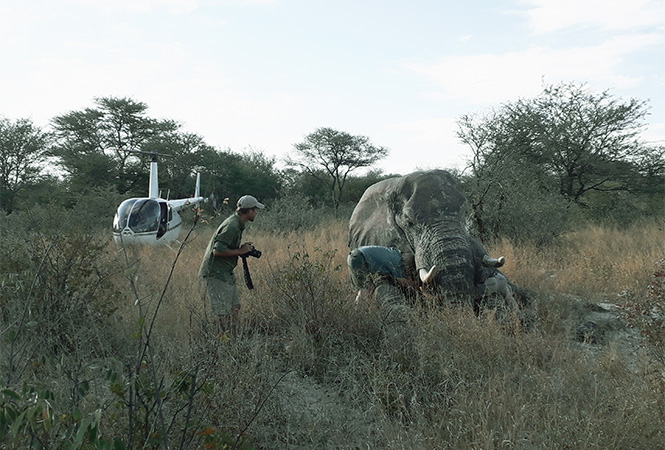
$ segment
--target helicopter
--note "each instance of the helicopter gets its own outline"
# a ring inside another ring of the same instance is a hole
[[[188,206],[194,206],[204,200],[200,195],[200,174],[197,173],[195,192],[192,198],[169,200],[161,198],[158,192],[158,167],[157,156],[168,156],[150,152],[135,150],[133,152],[151,155],[149,190],[148,197],[127,199],[120,204],[115,215],[113,223],[113,233],[114,241],[120,246],[137,244],[158,245],[165,245],[178,240],[182,219],[177,212]]]

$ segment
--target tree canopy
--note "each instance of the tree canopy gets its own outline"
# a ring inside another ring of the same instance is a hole
[[[327,185],[334,209],[338,208],[344,192],[344,188],[349,174],[357,169],[370,166],[388,155],[388,148],[372,145],[369,138],[364,136],[356,136],[329,128],[320,128],[306,136],[304,141],[294,145],[295,155],[286,159],[287,164],[293,167],[298,167]]]
[[[28,186],[37,183],[44,167],[48,154],[49,135],[36,126],[28,119],[18,119],[14,121],[4,118],[0,118],[0,209],[11,212],[15,204],[16,195]]]
[[[208,147],[202,154],[196,169],[201,172],[202,194],[206,196],[213,195],[216,210],[221,208],[223,199],[228,197],[231,206],[244,194],[252,194],[263,202],[278,198],[283,182],[282,176],[275,166],[275,160],[255,151],[250,151],[246,153],[235,153],[229,150],[217,150]]]
[[[546,86],[539,96],[508,103],[484,116],[464,115],[459,120],[458,137],[471,148],[472,157],[469,161],[470,177],[468,183],[475,224],[479,232],[487,237],[497,236],[496,230],[490,231],[489,222],[498,225],[499,212],[503,220],[502,228],[509,222],[505,213],[509,210],[523,217],[545,204],[554,217],[562,216],[562,210],[572,204],[581,209],[607,208],[607,199],[619,200],[621,195],[640,195],[648,190],[647,185],[662,182],[662,149],[650,147],[638,139],[648,110],[645,102],[634,99],[624,100],[616,99],[606,91],[599,93],[593,92],[584,85],[562,83],[556,86]],[[548,227],[556,221],[549,220]]]
[[[97,187],[112,187],[120,194],[141,196],[147,194],[150,156],[135,153],[137,150],[149,154],[159,154],[159,185],[164,197],[186,197],[194,193],[195,173],[201,172],[202,194],[220,201],[227,197],[233,199],[250,192],[264,200],[277,197],[281,185],[281,177],[275,166],[275,161],[257,152],[242,154],[218,150],[207,144],[198,134],[182,132],[180,124],[172,120],[155,120],[148,115],[146,104],[129,98],[109,98],[95,98],[96,107],[68,113],[54,118],[52,122],[56,138],[54,152],[66,174],[71,191],[78,192]]]
[[[163,197],[182,198],[194,193],[195,174],[200,171],[202,195],[212,198],[216,211],[226,207],[222,201],[228,197],[229,209],[240,196],[251,193],[270,205],[289,198],[316,208],[331,204],[336,215],[342,202],[351,207],[370,184],[388,177],[371,166],[388,155],[388,149],[372,144],[367,136],[356,136],[330,128],[319,128],[295,145],[286,169],[277,169],[275,159],[251,148],[240,152],[212,147],[198,134],[184,132],[178,121],[151,118],[146,104],[129,98],[95,98],[93,106],[53,117],[50,131],[43,131],[27,119],[0,119],[0,208],[7,212],[38,202],[55,201],[67,207],[84,198],[105,199],[98,204],[109,206],[129,196],[147,195],[150,157],[133,151],[169,155],[159,158],[159,186]],[[468,166],[459,176],[472,209],[472,226],[481,239],[505,237],[547,241],[581,220],[610,220],[621,224],[646,215],[662,216],[665,199],[665,147],[642,142],[641,136],[648,107],[646,101],[617,99],[607,92],[593,92],[583,84],[564,83],[545,87],[540,95],[504,104],[486,114],[466,114],[459,119],[458,137],[471,148]],[[65,178],[42,173],[49,164],[59,166]]]
[[[145,191],[148,176],[147,159],[137,157],[135,150],[165,153],[169,151],[182,160],[183,154],[194,151],[196,147],[191,145],[193,140],[198,146],[201,142],[194,136],[186,136],[181,133],[179,124],[171,120],[157,120],[149,117],[147,113],[147,104],[128,98],[95,98],[96,107],[67,113],[53,118],[52,123],[56,140],[53,153],[58,159],[67,176],[73,191],[84,190],[91,187],[112,186],[120,193],[137,193]],[[164,169],[170,163],[164,161]]]

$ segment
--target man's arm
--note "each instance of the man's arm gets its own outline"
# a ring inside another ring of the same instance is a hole
[[[212,253],[214,257],[216,257],[242,256],[251,251],[254,247],[252,242],[245,242],[240,248],[236,249],[227,249],[222,251],[214,250],[214,248]]]

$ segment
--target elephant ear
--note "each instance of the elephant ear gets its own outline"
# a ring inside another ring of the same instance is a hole
[[[366,190],[352,214],[349,224],[349,248],[355,248],[368,245],[378,245],[390,247],[400,247],[400,237],[394,226],[394,213],[391,207],[400,177],[381,181],[371,186]]]

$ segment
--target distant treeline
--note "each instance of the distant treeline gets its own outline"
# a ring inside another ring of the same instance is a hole
[[[212,147],[196,134],[184,132],[177,121],[150,118],[147,105],[129,98],[96,98],[92,107],[54,117],[47,130],[39,128],[28,119],[0,118],[0,208],[7,213],[29,209],[36,204],[54,204],[67,209],[82,202],[98,217],[109,217],[123,198],[147,195],[151,153],[159,159],[159,185],[162,197],[181,198],[193,194],[196,172],[201,173],[202,194],[210,199],[206,207],[211,212],[221,212],[246,192],[254,195],[269,206],[280,205],[272,214],[296,213],[295,209],[327,208],[342,214],[349,211],[369,185],[397,174],[385,174],[371,167],[389,153],[387,148],[372,145],[368,138],[321,127],[296,144],[283,169],[279,169],[275,159],[253,149],[240,152]],[[470,227],[483,241],[504,237],[545,242],[580,223],[589,221],[627,224],[644,217],[665,216],[665,147],[642,141],[641,134],[648,109],[645,101],[615,99],[606,92],[594,93],[585,86],[571,83],[545,87],[538,97],[507,103],[484,115],[465,115],[458,120],[458,138],[469,146],[468,167],[457,174],[470,203]]]

